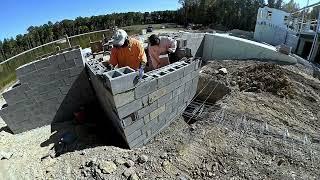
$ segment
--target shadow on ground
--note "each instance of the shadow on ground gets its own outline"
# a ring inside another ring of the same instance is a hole
[[[51,132],[52,134],[49,139],[41,144],[41,147],[49,146],[50,144],[54,144],[53,150],[56,157],[57,156],[68,152],[101,146],[116,146],[122,148],[127,148],[126,144],[121,135],[116,130],[109,119],[106,116],[98,101],[85,71],[83,71],[75,81],[62,102],[51,124]]]

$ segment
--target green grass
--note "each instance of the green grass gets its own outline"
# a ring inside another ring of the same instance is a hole
[[[10,83],[11,83],[16,80],[16,76],[15,69],[25,64],[39,59],[43,56],[50,53],[55,52],[57,46],[59,46],[61,50],[62,49],[67,48],[67,44],[65,43],[54,43],[56,44],[51,44],[32,51],[15,58],[8,62],[2,65],[0,65],[0,92],[4,87]],[[111,37],[112,33],[113,32],[100,32],[98,33],[90,34],[72,38],[70,40],[71,45],[74,46],[80,45],[83,49],[84,48],[90,47],[90,40],[93,41],[102,40],[102,36],[104,33],[107,37]],[[148,25],[135,25],[131,26],[123,27],[124,31],[125,29],[129,35],[138,34],[140,33],[142,29],[144,29],[148,27]],[[158,29],[163,25],[159,24],[154,24],[151,26],[155,29]]]

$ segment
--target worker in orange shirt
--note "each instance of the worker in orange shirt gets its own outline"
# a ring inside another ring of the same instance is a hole
[[[131,38],[129,38],[127,34],[124,30],[120,29],[117,29],[112,38],[113,47],[111,50],[111,56],[109,62],[112,66],[120,68],[123,67],[128,66],[135,70],[139,71],[140,76],[142,76],[147,60],[146,55],[144,49],[142,45],[138,40]]]

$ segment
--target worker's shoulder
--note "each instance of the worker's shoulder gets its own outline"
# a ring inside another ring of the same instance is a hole
[[[130,38],[130,41],[131,45],[141,45],[142,43],[138,40],[134,38]]]

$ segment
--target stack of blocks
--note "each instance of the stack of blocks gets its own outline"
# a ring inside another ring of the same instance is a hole
[[[46,125],[48,125],[54,121],[63,121],[73,117],[73,112],[77,110],[81,104],[85,104],[90,98],[94,98],[94,94],[91,88],[87,77],[84,70],[84,64],[80,49],[75,49],[65,52],[39,60],[30,63],[20,67],[15,71],[20,82],[17,86],[10,90],[2,94],[8,105],[9,106],[0,110],[0,115],[7,125],[14,133],[18,133],[22,132]]]
[[[181,115],[196,93],[199,78],[200,60],[189,60],[177,62],[156,70],[144,74],[143,78],[139,80],[137,72],[128,67],[126,67],[110,71],[105,69],[101,69],[97,62],[88,62],[89,75],[93,86],[105,112],[113,122],[125,139],[130,148],[139,147],[145,144],[173,121],[177,116]]]

